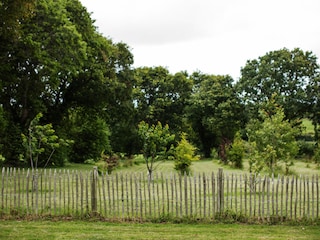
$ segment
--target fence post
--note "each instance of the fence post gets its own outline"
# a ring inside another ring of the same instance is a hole
[[[224,208],[224,191],[223,170],[222,168],[219,168],[218,173],[218,179],[217,183],[218,187],[218,194],[219,198],[218,199],[218,212],[221,213],[223,212]]]
[[[96,166],[94,167],[93,168],[92,179],[91,196],[91,201],[92,199],[91,203],[92,211],[94,214],[97,213],[97,187],[96,189],[97,185],[97,179],[98,171]]]

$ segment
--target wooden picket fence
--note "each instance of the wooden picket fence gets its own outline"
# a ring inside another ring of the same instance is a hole
[[[156,173],[150,178],[144,173],[132,173],[98,174],[96,167],[91,171],[47,170],[37,170],[9,168],[3,168],[1,176],[0,214],[22,216],[29,215],[44,216],[48,215],[59,216],[89,216],[97,214],[102,217],[113,219],[160,219],[168,217],[179,218],[214,219],[228,215],[237,216],[243,216],[249,219],[256,219],[267,221],[278,218],[280,221],[306,219],[319,219],[319,176],[280,176],[276,178],[264,176],[227,174],[220,169],[215,173],[209,174],[196,174],[192,176],[181,176],[175,173],[165,174]]]

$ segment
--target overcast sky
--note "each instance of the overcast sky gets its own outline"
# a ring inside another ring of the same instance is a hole
[[[236,81],[239,77],[241,69],[249,59],[255,59],[271,51],[287,48],[291,50],[297,47],[305,51],[311,51],[320,59],[320,0],[156,0],[80,0],[92,15],[99,32],[116,42],[123,42],[129,45],[134,56],[134,67],[147,66],[160,66],[167,67],[170,72],[174,73],[185,70],[191,73],[198,70],[208,74],[230,74]]]

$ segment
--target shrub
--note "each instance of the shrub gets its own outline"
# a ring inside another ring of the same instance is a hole
[[[240,133],[237,133],[233,143],[227,148],[227,160],[236,168],[242,169],[243,167],[243,158],[245,153],[245,149],[243,141],[240,136]]]
[[[110,156],[103,154],[102,153],[100,161],[96,163],[97,168],[98,166],[98,170],[101,174],[101,172],[106,172],[109,174],[111,174],[115,168],[116,169],[119,165],[119,157],[116,155],[115,154]]]
[[[190,173],[190,168],[192,161],[199,160],[199,156],[195,155],[196,148],[190,143],[188,141],[186,138],[186,134],[184,133],[183,133],[177,147],[176,147],[174,156],[175,156],[174,168],[182,175],[186,174],[187,175],[191,174]]]
[[[1,167],[3,163],[5,160],[5,159],[0,153],[0,167]]]
[[[210,157],[214,159],[218,159],[219,157],[218,152],[216,148],[212,148],[211,150]]]

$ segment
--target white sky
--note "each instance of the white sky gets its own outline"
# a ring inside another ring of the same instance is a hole
[[[160,66],[167,67],[170,72],[174,73],[185,70],[191,73],[198,70],[208,74],[230,74],[236,81],[240,75],[240,69],[245,66],[247,60],[256,59],[270,51],[278,50],[285,47],[291,50],[296,47],[300,48],[304,51],[311,51],[320,59],[320,0],[172,0],[80,0],[85,7],[91,12],[100,33],[116,42],[123,42],[129,45],[134,56],[134,67],[147,66]]]

